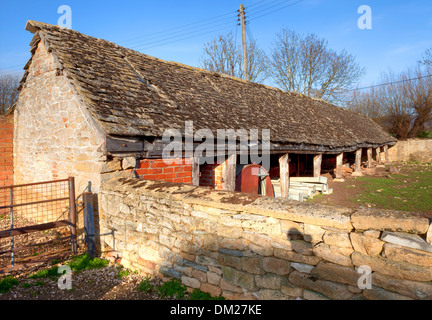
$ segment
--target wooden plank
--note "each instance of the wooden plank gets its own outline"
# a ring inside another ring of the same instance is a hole
[[[87,251],[91,258],[95,258],[96,254],[95,227],[94,218],[94,206],[93,193],[87,192],[82,194],[84,207],[83,210],[84,220],[85,240],[87,244]]]
[[[47,262],[52,261],[55,259],[63,258],[71,254],[69,249],[63,249],[52,252],[44,253],[35,257],[28,258],[23,261],[19,261],[15,266],[8,266],[4,269],[0,269],[0,274],[5,274],[21,270],[27,270],[30,268],[41,266]]]
[[[61,243],[66,240],[70,240],[70,236],[66,236],[66,237],[57,238],[52,240],[40,243],[32,244],[16,248],[16,247],[12,250],[1,251],[0,254],[1,255],[13,252],[17,252],[24,251],[29,249],[52,244]]]
[[[222,177],[223,178],[222,185],[223,190],[230,191],[235,191],[236,179],[236,161],[237,157],[235,153],[234,155],[232,155],[226,160],[223,168]]]
[[[144,146],[144,142],[145,141],[136,139],[118,138],[107,136],[106,139],[106,147],[107,151],[112,153],[119,152],[144,152],[145,150]]]
[[[192,184],[195,186],[199,186],[200,174],[200,168],[199,161],[199,157],[193,157],[192,160],[193,161],[192,166]]]
[[[313,191],[308,188],[295,187],[291,187],[290,189],[290,193],[298,194],[300,193],[304,195],[302,196],[311,196],[313,193]]]
[[[355,171],[356,173],[360,173],[362,172],[361,167],[362,150],[362,148],[356,150],[355,157]]]
[[[381,157],[381,152],[380,147],[378,147],[375,149],[376,153],[376,161],[379,163],[377,164],[382,164]]]
[[[341,179],[343,177],[342,173],[343,155],[345,154],[341,153],[337,155],[336,160],[336,179]]]
[[[319,177],[321,173],[321,172],[322,154],[318,154],[320,155],[316,155],[313,159],[314,175],[314,177]]]
[[[367,150],[368,166],[367,164],[368,168],[370,168],[372,167],[372,148],[368,148]]]
[[[286,198],[288,197],[289,191],[289,154],[285,154],[279,157],[280,177],[280,191],[281,197]]]
[[[319,176],[317,177],[290,177],[290,183],[293,182],[305,182],[322,183],[327,183],[327,178],[325,177]]]
[[[48,230],[64,226],[69,226],[70,222],[66,220],[62,220],[60,221],[53,222],[42,224],[29,226],[25,227],[10,229],[8,230],[0,231],[0,239],[3,238],[8,238],[8,237],[31,233],[41,231]]]

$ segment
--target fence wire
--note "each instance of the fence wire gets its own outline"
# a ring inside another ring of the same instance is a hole
[[[69,220],[69,179],[61,180],[30,184],[0,187],[0,232],[9,230],[20,229],[19,233],[9,237],[0,237],[0,268],[10,265],[35,261],[39,260],[55,253],[60,253],[64,251],[70,250],[70,231],[69,227],[65,226],[53,229],[43,229],[39,231],[28,232],[28,227],[52,223],[56,223]]]

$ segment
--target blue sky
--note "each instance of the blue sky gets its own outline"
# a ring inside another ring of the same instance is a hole
[[[0,0],[0,72],[18,72],[30,57],[29,46],[32,34],[24,30],[27,19],[56,24],[61,15],[57,12],[60,5],[68,5],[72,10],[72,28],[87,35],[105,39],[162,59],[175,61],[198,67],[204,44],[210,41],[218,35],[233,31],[241,42],[239,26],[236,26],[237,12],[241,3],[245,5],[248,21],[248,36],[252,36],[268,54],[279,30],[285,27],[301,33],[314,33],[328,40],[329,47],[337,51],[344,49],[355,56],[359,64],[366,68],[367,73],[358,86],[365,86],[379,83],[380,72],[391,70],[398,72],[416,63],[426,49],[432,47],[432,0],[393,1],[381,0],[304,0],[296,4],[297,0],[231,0],[205,1],[187,0],[145,1],[125,0],[121,1],[45,0],[18,1]],[[372,30],[362,30],[358,28],[357,22],[361,15],[357,12],[360,5],[368,5],[372,10]]]

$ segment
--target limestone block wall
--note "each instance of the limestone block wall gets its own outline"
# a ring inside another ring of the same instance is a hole
[[[67,178],[69,176],[76,176],[76,191],[79,195],[90,180],[94,186],[96,192],[100,184],[100,175],[102,164],[105,159],[98,149],[104,141],[98,136],[81,110],[78,102],[65,76],[58,73],[55,61],[51,54],[45,48],[42,42],[40,42],[33,56],[29,69],[29,74],[25,84],[21,91],[15,110],[14,119],[14,183],[18,184]]]
[[[345,208],[313,205],[286,200],[239,193],[220,191],[202,187],[156,181],[144,181],[136,179],[115,178],[103,183],[100,195],[101,233],[110,235],[103,237],[104,244],[117,251],[124,266],[151,275],[158,275],[164,278],[177,278],[190,289],[197,288],[216,296],[221,295],[229,299],[432,299],[432,229],[430,220],[419,214],[404,212],[363,209],[354,210]]]
[[[412,161],[427,162],[432,163],[432,139],[408,139],[410,140],[396,142],[398,143],[389,149],[389,157],[391,161]]]

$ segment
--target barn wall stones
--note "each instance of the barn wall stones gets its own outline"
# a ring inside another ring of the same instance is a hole
[[[20,184],[38,181],[46,181],[76,176],[77,192],[83,191],[88,182],[91,180],[97,191],[100,184],[102,165],[105,159],[99,149],[104,140],[96,134],[81,110],[78,102],[65,76],[58,73],[57,65],[52,55],[46,49],[40,41],[32,60],[26,82],[21,90],[19,99],[15,109],[14,118],[15,127],[14,132],[14,184]]]
[[[432,234],[431,221],[420,214],[366,209],[352,209],[313,205],[266,197],[221,191],[181,184],[133,179],[118,178],[103,182],[100,197],[101,226],[106,248],[115,250],[119,255],[124,266],[145,274],[178,279],[189,288],[197,288],[216,296],[221,295],[230,299],[432,299]]]

